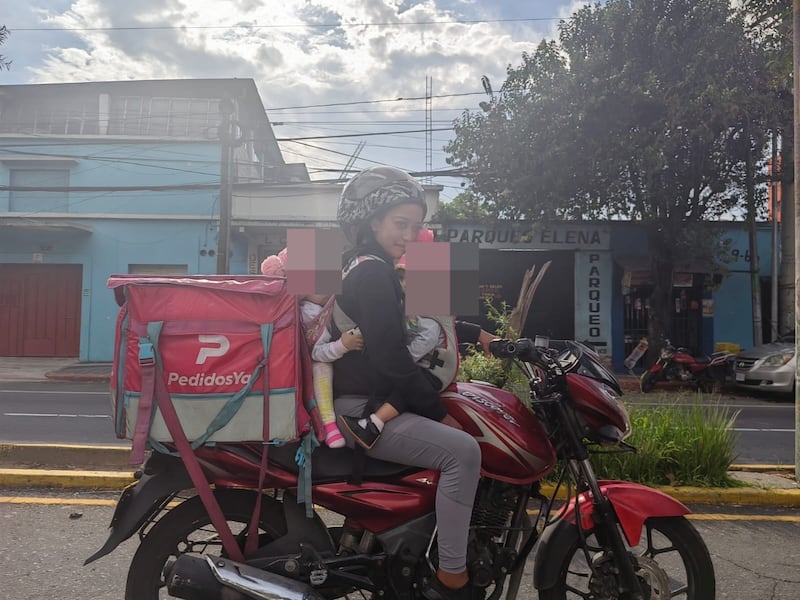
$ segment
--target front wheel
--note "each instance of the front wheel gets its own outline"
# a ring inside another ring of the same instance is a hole
[[[682,598],[686,600],[706,600],[715,598],[715,579],[713,566],[707,547],[696,529],[683,517],[660,517],[646,519],[639,544],[630,550],[636,572],[644,592],[644,600],[665,600],[671,598]],[[562,600],[600,598],[619,599],[616,573],[617,569],[608,551],[600,546],[592,531],[586,531],[586,546],[583,545],[576,526],[572,526],[572,542],[560,544],[553,548],[552,564],[559,572],[555,585],[539,592],[539,600]]]
[[[640,380],[640,388],[643,393],[647,393],[651,391],[655,386],[658,378],[657,374],[649,370],[645,371]]]
[[[198,495],[170,510],[159,519],[145,537],[134,555],[128,574],[125,600],[152,600],[172,598],[168,593],[163,573],[165,567],[171,559],[188,552],[220,556],[225,554],[219,537]],[[243,547],[245,534],[255,506],[255,493],[242,490],[218,490],[215,494],[225,517],[234,535]],[[269,540],[278,538],[287,531],[280,504],[264,496],[260,516],[259,531],[260,545]]]

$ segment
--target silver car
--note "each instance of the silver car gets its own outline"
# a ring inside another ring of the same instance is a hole
[[[796,366],[795,341],[795,334],[792,332],[771,343],[761,345],[742,352],[735,359],[735,382],[738,387],[755,390],[788,393],[794,393]]]

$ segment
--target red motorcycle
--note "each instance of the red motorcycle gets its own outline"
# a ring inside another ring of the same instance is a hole
[[[735,356],[729,352],[716,352],[709,356],[694,356],[690,350],[682,347],[675,348],[669,340],[665,340],[665,346],[661,349],[658,360],[640,377],[640,388],[643,393],[651,391],[659,381],[677,381],[696,385],[698,389],[704,392],[711,393],[717,390],[719,386],[725,382],[730,360]]]
[[[469,533],[468,570],[476,600],[516,599],[527,560],[532,559],[534,585],[541,600],[560,600],[568,598],[659,600],[678,596],[690,600],[715,598],[714,568],[704,541],[686,517],[689,509],[661,492],[631,482],[598,480],[591,466],[589,447],[627,446],[624,441],[631,429],[618,382],[592,350],[570,341],[560,350],[537,348],[529,338],[516,341],[498,340],[491,344],[495,356],[512,359],[525,371],[530,383],[530,408],[510,393],[487,384],[458,383],[442,394],[449,413],[479,441],[484,460]],[[312,454],[311,486],[314,508],[325,508],[324,517],[299,503],[297,444],[270,448],[264,488],[272,491],[258,496],[261,446],[219,444],[195,450],[233,537],[234,547],[215,529],[203,500],[191,490],[191,480],[180,458],[155,452],[145,464],[139,480],[123,491],[111,523],[111,533],[105,545],[87,563],[109,553],[137,531],[141,541],[129,568],[125,599],[140,600],[173,597],[195,600],[225,599],[322,600],[358,593],[391,600],[416,600],[437,566],[434,503],[437,472],[368,459],[360,486],[346,482],[352,471],[352,450],[318,447]],[[552,497],[542,495],[540,484],[559,464],[563,467]],[[568,500],[555,509],[557,489],[566,487]]]

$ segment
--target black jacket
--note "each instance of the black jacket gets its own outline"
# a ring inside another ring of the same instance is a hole
[[[349,352],[334,363],[333,387],[335,397],[349,394],[370,396],[377,404],[388,401],[400,412],[412,412],[440,421],[447,413],[437,391],[418,365],[413,360],[406,347],[406,330],[404,310],[404,294],[394,268],[394,260],[379,246],[373,243],[359,253],[379,256],[383,260],[366,260],[357,265],[342,281],[342,294],[336,298],[340,307],[359,327],[364,338],[365,349],[361,352]]]

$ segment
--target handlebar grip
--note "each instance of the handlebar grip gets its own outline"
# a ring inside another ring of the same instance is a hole
[[[495,339],[489,343],[489,349],[493,356],[500,358],[511,358],[516,356],[517,350],[515,342],[507,339]]]

